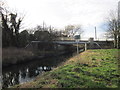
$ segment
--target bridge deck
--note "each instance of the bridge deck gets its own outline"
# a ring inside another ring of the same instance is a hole
[[[78,41],[78,42],[74,40],[70,40],[72,41],[53,41],[48,43],[50,43],[63,44],[80,44],[91,43],[88,41]],[[113,41],[95,41],[92,43],[105,44]],[[49,42],[43,41],[31,41],[31,43],[47,43]]]

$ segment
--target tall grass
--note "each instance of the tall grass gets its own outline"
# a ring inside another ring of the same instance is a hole
[[[16,48],[10,47],[12,48],[3,48],[2,51],[2,62],[3,66],[7,64],[16,64],[18,62],[24,61],[25,59],[33,57],[35,55],[32,53],[33,52],[28,50]]]

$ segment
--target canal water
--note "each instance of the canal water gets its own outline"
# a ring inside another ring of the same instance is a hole
[[[65,54],[60,56],[52,57],[50,57],[42,59],[31,61],[27,63],[15,65],[8,67],[2,69],[2,73],[3,77],[1,78],[3,78],[2,83],[3,88],[9,87],[17,84],[20,84],[34,80],[36,77],[36,76],[40,75],[44,72],[46,72],[52,70],[52,69],[57,67],[60,63],[65,62],[68,58],[73,56],[73,53],[68,53],[70,54]]]

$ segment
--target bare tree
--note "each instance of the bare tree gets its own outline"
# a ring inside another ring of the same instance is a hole
[[[0,7],[1,10],[0,13],[2,20],[1,19],[2,23],[2,31],[3,35],[2,33],[3,41],[3,46],[10,46],[13,45],[11,46],[16,45],[14,46],[19,46],[19,32],[21,23],[23,20],[23,18],[19,17],[17,17],[17,13],[15,13],[11,12],[2,5]]]
[[[108,23],[108,27],[107,34],[108,36],[114,39],[114,48],[120,47],[118,46],[119,42],[118,39],[119,41],[119,36],[120,28],[118,26],[118,21],[117,12],[115,12],[111,11],[110,14],[110,15],[107,22]]]
[[[66,26],[65,27],[65,32],[67,35],[72,31],[73,33],[73,29],[76,27],[73,25],[68,25]]]
[[[81,25],[77,24],[79,25],[67,25],[65,28],[65,32],[67,35],[71,35],[72,37],[77,33],[79,33],[81,35],[83,32]]]

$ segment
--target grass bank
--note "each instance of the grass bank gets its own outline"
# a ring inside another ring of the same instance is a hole
[[[118,50],[116,49],[103,49],[99,50],[89,50],[84,52],[80,54],[75,56],[76,57],[71,58],[67,61],[57,68],[56,68],[49,72],[43,73],[43,75],[37,77],[34,81],[19,85],[14,86],[13,88],[116,88],[118,87],[118,83],[120,76],[118,72],[118,55]]]

